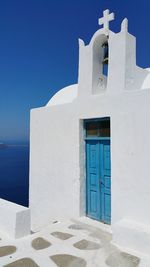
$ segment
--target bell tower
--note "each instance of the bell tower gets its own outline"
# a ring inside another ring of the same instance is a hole
[[[117,33],[112,32],[109,28],[109,24],[114,18],[114,13],[110,13],[108,9],[103,12],[103,17],[99,19],[99,25],[103,25],[93,36],[89,44],[85,45],[83,40],[79,40],[79,59],[78,96],[81,97],[88,97],[93,95],[114,94],[118,93],[124,90],[134,90],[135,87],[139,87],[136,77],[140,77],[138,79],[142,79],[143,75],[140,67],[136,66],[136,38],[128,32],[128,20],[125,18],[122,22],[121,27],[121,31]]]
[[[79,54],[79,88],[82,83],[82,88],[85,88],[80,90],[79,91],[80,96],[81,95],[85,93],[88,94],[93,94],[91,95],[99,94],[105,91],[107,86],[107,81],[109,73],[109,36],[114,33],[112,33],[109,29],[109,25],[110,21],[114,20],[114,13],[110,13],[108,9],[103,12],[103,17],[98,20],[98,24],[103,26],[103,28],[99,29],[94,35],[91,40],[90,44],[86,46],[82,40],[79,40],[80,51]]]

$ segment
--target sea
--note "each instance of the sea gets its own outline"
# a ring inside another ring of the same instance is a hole
[[[2,198],[15,203],[28,207],[29,201],[29,145],[25,144],[26,145],[8,145],[8,146],[4,148],[0,148],[0,198]]]

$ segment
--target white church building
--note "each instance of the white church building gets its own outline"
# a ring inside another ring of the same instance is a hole
[[[128,32],[128,19],[123,19],[120,32],[114,33],[109,28],[109,22],[114,19],[114,14],[106,10],[99,21],[99,25],[104,25],[93,36],[89,44],[85,45],[83,40],[79,39],[79,64],[78,83],[64,88],[55,94],[46,106],[31,110],[30,157],[30,203],[32,226],[32,231],[37,231],[49,223],[86,216],[105,225],[111,229],[114,243],[121,247],[127,247],[142,252],[150,254],[150,125],[150,69],[143,69],[136,65],[136,38]]]

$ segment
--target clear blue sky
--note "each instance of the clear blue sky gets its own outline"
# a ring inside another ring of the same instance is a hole
[[[134,1],[106,0],[78,0],[74,1],[64,0],[0,0],[0,140],[5,141],[11,140],[24,141],[29,139],[29,116],[31,108],[37,107],[45,105],[56,91],[70,84],[77,82],[78,58],[78,38],[82,38],[87,44],[93,34],[99,27],[97,22],[98,18],[102,16],[102,11],[106,9],[115,12],[115,21],[111,22],[111,29],[116,32],[120,30],[120,24],[124,17],[129,18],[129,32],[137,37],[137,63],[142,67],[150,67],[150,0],[139,1],[139,0]]]

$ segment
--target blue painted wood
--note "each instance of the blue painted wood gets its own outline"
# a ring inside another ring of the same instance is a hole
[[[98,141],[92,140],[86,143],[88,144],[86,146],[87,150],[87,194],[87,215],[92,218],[99,220],[100,218],[100,211],[99,207],[100,199],[100,192],[99,173],[99,145]]]
[[[87,216],[91,217],[91,218],[99,220],[106,223],[110,224],[111,220],[111,173],[110,150],[110,140],[106,140],[102,139],[104,140],[86,140],[86,146],[87,168]]]
[[[111,171],[110,152],[110,141],[108,140],[104,140],[100,142],[100,156],[99,154],[100,160],[100,189],[101,211],[101,220],[106,223],[110,224],[111,220]]]
[[[110,137],[86,137],[85,140],[110,140]]]

